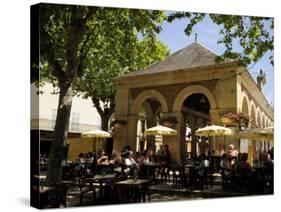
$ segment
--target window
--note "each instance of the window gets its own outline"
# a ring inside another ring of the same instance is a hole
[[[80,113],[73,112],[72,115],[70,126],[71,131],[79,131],[79,123]]]
[[[52,109],[52,120],[51,118],[52,125],[53,130],[55,128],[55,124],[57,115],[57,109]]]

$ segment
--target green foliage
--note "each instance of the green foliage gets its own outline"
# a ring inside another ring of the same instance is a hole
[[[256,63],[259,59],[263,57],[265,53],[274,49],[273,45],[274,39],[273,30],[274,26],[274,22],[273,18],[261,17],[245,16],[225,15],[221,15],[212,14],[208,15],[213,22],[218,25],[222,25],[222,29],[220,32],[222,38],[218,40],[218,44],[224,44],[226,48],[223,54],[216,59],[217,63],[226,59],[236,60],[240,64],[246,66],[252,63]],[[189,37],[192,32],[194,26],[205,18],[205,14],[193,13],[179,12],[170,14],[168,21],[172,22],[173,20],[181,18],[188,18],[189,22],[186,27],[185,32]],[[233,49],[233,43],[238,43],[243,51],[238,51]],[[273,56],[270,56],[269,59],[271,64],[273,65]]]
[[[141,69],[154,62],[162,59],[169,54],[168,48],[155,37],[161,30],[161,25],[166,17],[165,13],[161,11],[143,10],[112,8],[80,6],[43,4],[41,7],[41,14],[40,16],[42,41],[40,63],[40,69],[41,79],[51,81],[54,86],[60,87],[64,84],[69,82],[77,95],[83,95],[84,98],[91,98],[97,108],[100,115],[104,114],[106,109],[113,111],[114,105],[113,105],[116,89],[112,83],[112,78],[123,75],[127,73]],[[100,102],[103,102],[103,110]]]
[[[169,54],[168,48],[156,38],[156,34],[161,30],[160,25],[164,19],[164,13],[155,11],[120,9],[111,9],[105,11],[103,20],[104,24],[98,33],[95,40],[95,45],[89,46],[88,55],[84,63],[84,75],[78,80],[77,87],[78,94],[82,94],[84,98],[91,98],[100,114],[103,115],[106,109],[113,112],[114,106],[114,98],[116,89],[112,82],[113,77],[121,76],[127,73],[142,69],[153,62],[161,60]],[[104,109],[102,111],[101,101]]]

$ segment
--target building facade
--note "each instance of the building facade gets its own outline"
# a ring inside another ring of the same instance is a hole
[[[223,142],[221,138],[209,139],[200,139],[195,136],[195,130],[201,127],[212,124],[222,125],[220,117],[229,112],[237,113],[241,112],[249,116],[251,120],[248,127],[273,127],[273,110],[267,101],[261,90],[246,68],[240,66],[234,61],[226,61],[218,64],[214,61],[217,55],[196,42],[168,56],[165,60],[150,65],[147,69],[134,72],[114,79],[117,89],[116,99],[115,118],[117,122],[127,123],[122,127],[119,127],[114,130],[114,149],[120,149],[128,143],[134,150],[139,150],[140,139],[143,135],[139,136],[140,121],[145,122],[143,129],[155,126],[156,124],[170,119],[170,126],[178,131],[177,136],[163,136],[163,144],[169,145],[173,159],[179,162],[185,159],[186,145],[187,140],[189,140],[192,154],[197,154],[199,149],[203,149],[206,143],[210,144],[213,150],[218,144]],[[235,133],[238,130],[233,127],[234,135],[227,138],[227,142],[235,145],[236,148],[240,149],[240,142]],[[150,137],[145,137],[146,145],[154,144],[156,138]],[[256,145],[251,142],[248,148],[255,152]],[[190,130],[187,136],[187,126]]]
[[[40,152],[43,153],[48,154],[51,145],[56,118],[57,113],[58,101],[58,94],[54,94],[55,90],[51,83],[45,82],[43,87],[38,88],[35,84],[31,84],[31,105],[33,105],[31,112],[31,131],[40,131]],[[70,119],[69,130],[68,138],[72,138],[79,137],[82,132],[88,131],[96,129],[100,129],[100,117],[93,104],[90,99],[84,99],[81,97],[74,96],[73,99]]]

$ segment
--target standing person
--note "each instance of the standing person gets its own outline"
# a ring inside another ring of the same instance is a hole
[[[171,161],[171,155],[169,150],[169,146],[166,144],[164,147],[164,149],[162,153],[162,159],[164,163],[164,165],[169,166]]]
[[[209,147],[209,143],[205,142],[207,143],[204,143],[204,147],[203,152],[207,158],[209,155],[210,150]]]
[[[150,145],[147,150],[148,150],[148,153],[150,161],[153,162],[155,161],[155,148],[151,145]]]

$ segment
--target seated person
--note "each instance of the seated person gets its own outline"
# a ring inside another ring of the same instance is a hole
[[[150,163],[149,155],[148,154],[148,150],[145,150],[142,155],[139,162],[141,166],[142,165],[146,165]]]
[[[150,176],[150,171],[149,167],[148,167],[144,165],[149,165],[150,163],[149,155],[148,154],[148,150],[145,150],[142,155],[138,162],[139,162],[139,169],[140,175],[142,178],[146,178],[146,177]]]
[[[230,165],[233,166],[236,158],[238,157],[238,151],[235,149],[233,144],[231,144],[230,143],[229,148],[227,155],[230,160]]]
[[[222,169],[223,173],[225,177],[231,177],[232,175],[231,166],[230,166],[228,158],[226,154],[223,154],[222,158],[220,162],[220,166]]]
[[[242,173],[244,175],[251,175],[253,172],[254,171],[250,164],[247,162],[248,156],[248,154],[246,153],[242,153],[241,155],[241,159],[239,161],[237,165],[237,171],[238,173]]]
[[[218,149],[215,150],[215,155],[218,156],[223,156],[225,154],[225,150],[223,145],[221,144],[219,144]]]
[[[119,165],[123,164],[122,163],[122,161],[121,152],[117,151],[115,152],[113,152],[112,156],[112,160],[109,161],[110,164]]]
[[[204,172],[206,168],[209,168],[209,164],[210,164],[208,159],[207,158],[206,154],[204,153],[203,152],[200,156],[200,160],[201,160],[200,164],[196,167],[196,170],[198,170],[198,174],[201,176],[204,176]]]
[[[233,166],[231,167],[235,170],[237,170],[238,166],[238,165],[241,160],[242,153],[238,153],[238,155],[234,162]]]
[[[167,144],[164,146],[164,150],[162,152],[162,158],[164,165],[169,166],[170,164],[171,159],[171,155],[169,150],[169,146]]]
[[[100,156],[97,160],[97,165],[104,165],[105,163],[105,165],[109,163],[108,158],[108,156],[104,150],[102,150]]]
[[[136,168],[137,168],[137,164],[133,157],[133,153],[134,152],[130,151],[127,150],[123,152],[123,157],[125,158],[124,160],[124,164],[126,167],[125,172],[129,175],[133,175]]]

